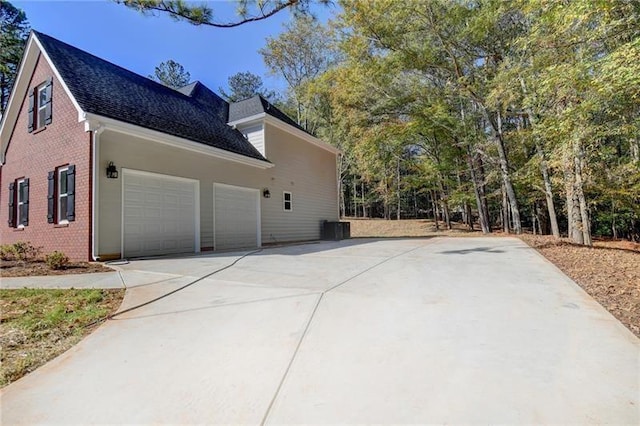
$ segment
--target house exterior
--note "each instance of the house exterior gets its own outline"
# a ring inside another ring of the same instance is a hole
[[[46,35],[33,31],[30,36],[14,87],[0,125],[0,174],[1,232],[2,244],[26,240],[48,252],[59,249],[75,260],[95,260],[258,247],[264,244],[319,239],[323,220],[338,221],[337,149],[305,132],[277,108],[258,96],[230,105],[198,81],[176,91]]]

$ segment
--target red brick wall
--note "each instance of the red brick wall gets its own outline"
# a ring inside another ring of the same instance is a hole
[[[25,96],[14,132],[11,137],[6,155],[6,162],[0,175],[2,205],[0,205],[0,235],[2,244],[12,243],[18,241],[27,241],[43,249],[43,253],[60,250],[75,260],[90,260],[90,133],[84,132],[84,125],[78,122],[78,113],[61,84],[55,77],[45,58],[40,55],[29,86],[30,91],[49,78],[53,77],[52,100],[52,122],[44,130],[28,133],[28,96]],[[70,222],[68,226],[63,226],[47,223],[48,172],[63,164],[74,164],[76,168],[75,195],[75,221]],[[8,226],[8,203],[9,183],[20,177],[30,178],[29,207],[29,224],[22,230],[17,230]]]

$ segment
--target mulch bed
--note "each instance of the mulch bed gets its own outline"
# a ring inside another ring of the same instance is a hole
[[[101,272],[111,272],[114,270],[99,263],[79,262],[70,262],[64,269],[56,270],[50,269],[45,262],[41,260],[29,261],[24,262],[15,260],[2,260],[0,263],[0,275],[3,277],[15,277],[36,276],[55,275],[78,274]]]

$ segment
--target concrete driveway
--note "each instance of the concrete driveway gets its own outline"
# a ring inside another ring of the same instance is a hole
[[[171,423],[175,424],[248,423],[486,423],[593,423],[640,424],[640,341],[556,268],[517,239],[501,238],[421,239],[356,240],[267,249],[239,260],[235,265],[166,298],[106,323],[80,344],[32,374],[5,388],[1,395],[2,424]],[[239,259],[240,253],[177,259],[139,260],[123,267],[122,276],[128,289],[123,308],[151,299]]]

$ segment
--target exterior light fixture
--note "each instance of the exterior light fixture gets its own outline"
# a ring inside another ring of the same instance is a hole
[[[270,198],[271,196],[270,192],[268,188],[264,188],[266,189],[263,189],[263,197],[266,198]]]
[[[108,166],[106,170],[107,174],[107,178],[113,179],[117,179],[118,177],[118,172],[116,167],[112,161],[110,161]]]

